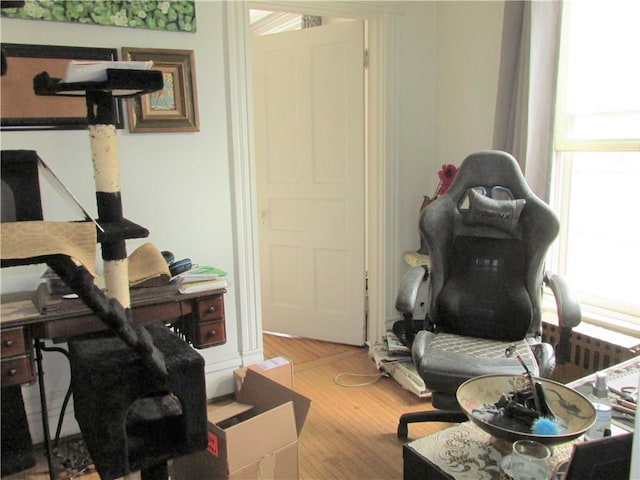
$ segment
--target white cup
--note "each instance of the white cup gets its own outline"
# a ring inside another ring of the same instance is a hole
[[[519,440],[513,443],[510,467],[510,476],[516,480],[548,480],[551,475],[551,469],[548,461],[551,455],[549,448],[538,442],[530,440]]]

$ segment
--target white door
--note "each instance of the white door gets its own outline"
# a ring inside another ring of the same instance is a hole
[[[365,197],[364,82],[364,25],[362,21],[350,21],[305,30],[260,36],[253,39],[253,78],[256,156],[263,323],[264,330],[341,343],[363,345],[365,336]]]

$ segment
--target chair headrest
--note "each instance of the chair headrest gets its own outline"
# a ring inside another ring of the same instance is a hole
[[[535,195],[528,185],[519,165],[513,156],[505,152],[499,151],[482,151],[470,155],[465,158],[460,167],[453,183],[446,193],[457,199],[462,198],[469,189],[483,186],[486,192],[494,192],[498,189],[505,188],[511,192],[511,197],[515,199],[521,198],[526,200]],[[489,195],[497,199],[498,195]]]
[[[491,198],[480,192],[476,189],[470,189],[465,197],[458,207],[461,211],[462,215],[462,224],[472,226],[490,226],[506,232],[512,235],[517,235],[518,222],[526,201],[525,199],[499,199]],[[468,208],[464,208],[463,202],[468,201]]]

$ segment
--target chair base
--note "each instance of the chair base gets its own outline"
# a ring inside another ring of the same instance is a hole
[[[462,423],[468,420],[466,415],[462,411],[442,410],[429,410],[431,411],[412,412],[403,414],[399,420],[397,431],[397,437],[401,440],[407,440],[408,436],[408,423],[435,422]]]

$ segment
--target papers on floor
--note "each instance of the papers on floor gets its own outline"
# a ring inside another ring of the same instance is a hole
[[[386,344],[386,348],[390,353],[410,355],[411,353],[408,347],[402,343],[398,337],[391,331],[387,331],[385,340]]]
[[[369,355],[376,365],[379,370],[387,373],[405,389],[413,393],[421,398],[431,398],[431,392],[426,388],[413,363],[409,348],[402,344],[399,340],[393,333],[388,331],[384,343],[369,344]]]
[[[107,80],[107,69],[147,70],[150,70],[153,66],[153,61],[70,61],[67,66],[64,77],[60,81],[60,83],[72,83],[99,82]]]

